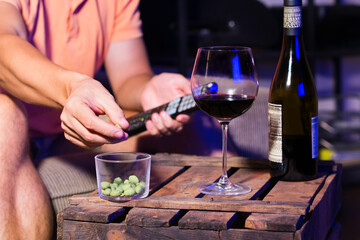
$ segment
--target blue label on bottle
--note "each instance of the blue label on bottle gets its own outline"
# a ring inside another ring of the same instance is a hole
[[[312,127],[312,158],[317,158],[318,156],[318,117],[316,116],[311,119]]]

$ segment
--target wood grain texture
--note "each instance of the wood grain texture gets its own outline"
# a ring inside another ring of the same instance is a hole
[[[246,183],[252,187],[252,192],[244,195],[228,197],[203,195],[198,192],[197,187],[201,184],[215,181],[221,174],[220,168],[211,164],[208,157],[158,154],[158,164],[152,164],[151,191],[147,198],[121,202],[113,202],[102,199],[95,192],[88,194],[73,196],[70,200],[71,206],[58,216],[58,239],[233,239],[324,239],[331,231],[335,237],[340,235],[339,227],[334,228],[334,223],[341,204],[341,167],[328,162],[321,166],[319,177],[313,180],[304,182],[293,182],[275,181],[270,178],[268,169],[257,167],[235,167],[231,169],[230,179],[234,182]],[[214,162],[220,159],[214,158]]]
[[[197,166],[218,167],[222,167],[222,162],[221,157],[216,157],[208,156],[206,157],[193,155],[175,154],[160,153],[152,155],[152,164],[156,165],[167,166]],[[259,158],[248,158],[236,156],[228,157],[227,166],[230,167],[244,168],[261,169],[268,169],[268,160]]]

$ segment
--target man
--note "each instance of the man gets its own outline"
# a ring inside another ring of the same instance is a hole
[[[90,149],[109,143],[114,143],[126,140],[128,136],[116,124],[120,125],[122,129],[129,128],[122,109],[139,111],[148,109],[164,103],[190,92],[189,82],[182,76],[175,74],[165,74],[154,76],[149,65],[140,29],[141,25],[138,9],[138,0],[0,0],[0,132],[0,239],[50,239],[53,229],[53,218],[48,196],[42,181],[33,165],[28,145],[29,139],[37,143],[45,139],[50,140],[62,134],[70,141],[78,146]],[[145,123],[151,135],[165,135],[181,130],[182,124],[189,121],[189,116],[180,115],[173,121],[167,113],[152,115],[152,120]],[[115,98],[97,81],[92,77],[104,64]],[[109,124],[97,116],[106,113],[110,120]]]

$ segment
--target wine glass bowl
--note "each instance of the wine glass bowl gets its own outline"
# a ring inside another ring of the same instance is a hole
[[[222,160],[222,174],[218,182],[202,185],[198,189],[201,193],[215,195],[238,195],[250,192],[251,188],[247,185],[231,183],[227,175],[227,133],[229,124],[231,120],[243,114],[249,109],[256,98],[258,90],[258,81],[251,49],[247,47],[230,47],[204,47],[198,49],[191,77],[191,86],[194,99],[197,105],[202,111],[218,120],[221,126],[223,135],[222,144],[223,157]]]

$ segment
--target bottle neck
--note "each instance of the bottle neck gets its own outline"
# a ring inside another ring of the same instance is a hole
[[[302,10],[301,5],[291,6],[284,5],[284,11],[283,30],[284,34],[283,39],[283,45],[282,50],[286,50],[286,52],[291,53],[293,53],[299,58],[303,51],[302,27]]]
[[[286,6],[285,4],[284,9],[284,16],[283,23],[284,35],[287,36],[301,36],[302,32],[302,10],[301,5],[297,6]]]

